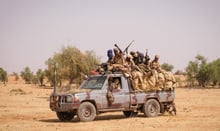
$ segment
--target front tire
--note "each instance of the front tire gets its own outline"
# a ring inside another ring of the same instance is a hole
[[[85,102],[81,104],[77,112],[78,117],[80,120],[80,121],[84,122],[93,121],[95,119],[96,115],[96,109],[94,105],[92,103],[88,102]]]
[[[56,112],[56,114],[60,121],[70,121],[74,118],[75,114],[74,112]]]
[[[158,116],[158,115],[160,112],[160,106],[157,100],[153,99],[149,99],[151,100],[147,100],[147,102],[145,102],[143,109],[144,115],[147,117],[153,117]]]

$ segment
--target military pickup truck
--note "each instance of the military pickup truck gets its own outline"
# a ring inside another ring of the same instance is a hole
[[[57,117],[62,121],[71,121],[76,114],[81,122],[85,122],[94,120],[96,116],[100,114],[100,113],[118,111],[122,111],[125,117],[134,117],[138,115],[138,112],[143,113],[147,117],[154,117],[171,109],[176,113],[175,105],[174,103],[175,95],[174,90],[160,91],[137,91],[132,88],[131,79],[127,78],[121,73],[116,73],[112,74],[94,75],[89,77],[82,83],[78,89],[66,93],[62,93],[54,92],[50,97],[50,109],[56,112]],[[118,79],[120,86],[116,88],[110,87],[110,83],[112,83],[114,79]],[[112,96],[109,99],[109,95]]]

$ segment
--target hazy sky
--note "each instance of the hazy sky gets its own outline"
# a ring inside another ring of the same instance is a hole
[[[46,68],[45,61],[56,52],[60,51],[62,46],[72,45],[83,51],[90,50],[94,50],[103,60],[107,60],[106,51],[113,48],[115,42],[123,49],[133,40],[135,41],[129,50],[138,50],[144,52],[147,48],[152,59],[155,54],[159,54],[161,59],[161,63],[165,62],[174,65],[174,71],[178,69],[184,70],[190,60],[194,60],[194,58],[198,53],[206,57],[211,61],[220,58],[220,0],[0,0],[0,67],[2,67],[10,73],[15,72],[19,72],[28,66],[35,72],[38,68]]]

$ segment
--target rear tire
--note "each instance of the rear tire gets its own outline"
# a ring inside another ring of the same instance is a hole
[[[80,106],[77,112],[78,117],[80,120],[80,121],[84,122],[93,121],[95,119],[96,115],[96,109],[94,105],[92,103],[88,102],[83,102],[85,103],[80,104]]]
[[[158,116],[158,115],[160,112],[160,106],[157,100],[153,99],[149,99],[148,101],[147,99],[147,103],[146,101],[143,108],[144,115],[147,117],[153,117]]]
[[[74,112],[56,112],[56,114],[60,121],[70,121],[74,118],[75,114]]]

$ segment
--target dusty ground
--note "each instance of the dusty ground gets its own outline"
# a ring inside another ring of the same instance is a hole
[[[44,88],[30,85],[20,84],[22,83],[16,84],[11,83],[6,86],[0,85],[0,131],[27,130],[34,130],[38,131],[43,130],[47,130],[51,131],[58,130],[77,131],[82,130],[86,131],[90,130],[103,131],[114,130],[112,131],[143,130],[149,129],[166,130],[196,130],[200,131],[205,130],[220,131],[220,89],[188,89],[176,88],[176,96],[177,116],[171,116],[167,114],[153,118],[146,118],[141,114],[134,118],[125,118],[122,114],[122,112],[107,113],[99,115],[94,121],[85,123],[79,122],[76,118],[70,122],[61,122],[57,119],[56,114],[49,109],[49,103],[48,98],[52,91],[51,88],[42,89]]]

